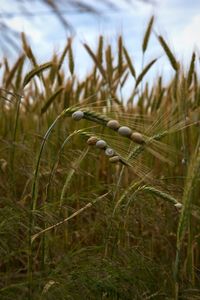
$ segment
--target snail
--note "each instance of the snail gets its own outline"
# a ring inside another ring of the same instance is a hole
[[[96,143],[96,147],[102,149],[106,148],[107,145],[105,141],[103,140],[98,140]]]
[[[174,206],[179,209],[183,208],[182,207],[182,204],[179,202],[177,202]]]
[[[132,133],[132,131],[129,127],[125,126],[121,126],[118,130],[118,133],[123,136],[126,137],[130,137]]]
[[[116,120],[110,120],[109,122],[108,120],[107,127],[114,130],[118,130],[120,126],[119,122]]]
[[[144,139],[142,135],[143,134],[141,134],[138,132],[134,132],[130,135],[132,136],[130,137],[132,141],[139,144],[143,144],[144,143]]]
[[[113,149],[108,147],[105,151],[105,154],[110,157],[112,157],[114,154],[115,153]]]
[[[87,140],[87,144],[90,145],[95,145],[97,143],[98,139],[97,137],[93,136],[91,137]]]
[[[110,158],[109,159],[110,162],[112,163],[116,163],[120,161],[120,157],[116,155],[117,156],[114,156]]]
[[[75,111],[72,115],[72,119],[76,120],[77,121],[81,120],[84,116],[84,112],[83,112],[79,110],[77,111]]]

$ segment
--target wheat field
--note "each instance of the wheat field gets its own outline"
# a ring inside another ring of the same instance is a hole
[[[79,79],[75,72],[76,63],[73,52],[73,40],[69,38],[61,54],[53,54],[51,61],[39,64],[24,33],[21,37],[22,43],[21,55],[12,65],[6,56],[1,63],[0,108],[1,112],[0,147],[0,300],[21,299],[119,299],[200,299],[200,112],[200,84],[198,71],[199,57],[194,51],[187,68],[177,60],[163,36],[157,36],[157,40],[173,71],[173,76],[166,85],[160,75],[152,86],[144,79],[159,61],[155,59],[148,61],[148,47],[155,19],[151,17],[142,42],[143,66],[140,72],[136,72],[133,59],[124,45],[123,38],[119,35],[117,55],[100,35],[97,49],[93,49],[87,44],[82,45],[93,63],[91,70],[84,79]],[[124,99],[123,92],[130,78],[134,81],[128,98]]]

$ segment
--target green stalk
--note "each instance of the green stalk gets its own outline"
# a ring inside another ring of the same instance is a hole
[[[21,97],[19,96],[17,96],[17,104],[15,118],[14,131],[13,133],[12,146],[10,160],[10,168],[11,172],[12,184],[14,190],[14,194],[16,194],[15,175],[15,166],[14,168],[15,152],[16,148],[15,145],[17,133],[18,124],[19,120],[20,111]]]
[[[33,273],[33,249],[31,239],[32,234],[34,226],[34,210],[36,209],[37,201],[37,184],[41,159],[44,148],[44,147],[49,136],[55,126],[61,117],[65,114],[66,110],[64,110],[61,114],[57,116],[57,117],[49,128],[44,136],[40,149],[36,163],[35,171],[34,173],[32,189],[30,206],[29,217],[29,224],[28,245],[29,250],[28,257],[28,280],[29,290],[28,299],[30,300],[32,299],[32,295]]]
[[[188,166],[187,176],[184,188],[183,199],[182,204],[183,202],[183,207],[179,220],[177,232],[176,251],[176,255],[174,272],[175,288],[175,300],[179,300],[179,281],[180,265],[181,261],[180,259],[180,255],[182,248],[183,242],[187,229],[190,228],[190,219],[192,207],[192,193],[194,188],[195,182],[196,182],[198,177],[195,175],[199,173],[198,172],[200,167],[200,148],[199,150],[200,142],[200,137],[197,142],[196,148],[195,151],[190,160],[190,164]]]

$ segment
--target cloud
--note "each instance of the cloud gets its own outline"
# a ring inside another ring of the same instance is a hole
[[[117,57],[117,51],[116,47],[117,41],[117,36],[122,33],[125,44],[130,54],[134,61],[137,71],[140,72],[141,66],[141,45],[146,26],[151,15],[155,13],[156,17],[155,28],[156,33],[162,34],[175,54],[182,62],[183,57],[187,62],[195,46],[200,48],[200,43],[198,29],[200,26],[200,14],[197,13],[197,9],[200,5],[199,0],[194,0],[189,7],[188,0],[157,0],[158,6],[154,7],[136,1],[137,5],[133,6],[132,10],[127,10],[123,11],[119,14],[108,10],[106,14],[105,18],[93,17],[84,14],[80,15],[69,15],[68,18],[74,26],[76,30],[75,42],[73,46],[75,51],[75,57],[78,74],[83,74],[89,70],[91,66],[91,59],[81,45],[85,41],[94,49],[96,49],[99,35],[103,33],[106,43],[111,43],[113,47],[115,56]],[[47,60],[51,57],[53,50],[60,53],[66,42],[67,34],[60,24],[54,16],[47,16],[39,17],[32,19],[28,19],[17,17],[8,20],[8,24],[14,29],[18,31],[25,31],[40,62]],[[152,35],[146,55],[145,59],[145,63],[149,62],[152,58],[159,57],[164,52],[162,48],[154,35]],[[169,63],[164,54],[155,68],[155,72],[163,73],[168,75]]]
[[[14,17],[10,19],[9,20],[7,23],[8,24],[10,28],[19,32],[25,31],[23,32],[25,32],[33,39],[38,41],[42,41],[43,37],[43,35],[42,31],[38,30],[38,28],[33,25],[28,19],[23,19],[19,17]]]
[[[178,47],[180,51],[188,52],[189,50],[190,52],[195,48],[193,47],[197,48],[196,47],[200,49],[199,29],[200,27],[200,14],[196,15],[195,15],[191,20],[183,29],[178,36]]]

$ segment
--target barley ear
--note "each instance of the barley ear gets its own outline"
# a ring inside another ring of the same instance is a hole
[[[122,54],[123,55],[122,49],[123,47],[122,42],[122,38],[123,37],[119,36],[118,41],[118,69],[119,77],[122,73],[123,65],[123,58]]]
[[[103,60],[103,36],[100,36],[99,39],[98,47],[97,52],[97,58],[100,64],[102,64]]]
[[[170,49],[166,42],[162,36],[158,36],[159,41],[165,52],[171,64],[171,65],[176,72],[179,70],[179,64],[176,59],[174,55]]]
[[[133,77],[136,78],[136,72],[131,60],[130,56],[129,56],[128,52],[125,47],[123,47],[123,51],[127,62],[128,66]]]
[[[105,71],[101,63],[97,58],[89,46],[85,43],[83,44],[85,48],[95,63],[101,74],[105,81],[106,80],[107,82],[107,76]]]
[[[52,67],[52,62],[48,62],[48,63],[43,64],[35,68],[26,75],[23,82],[23,87],[25,87],[35,75],[39,75],[40,73],[48,68]]]
[[[41,114],[45,113],[49,107],[53,102],[56,98],[58,96],[61,94],[64,88],[65,87],[60,87],[55,91],[56,92],[52,94],[46,101],[41,110]]]
[[[69,50],[69,44],[67,43],[65,47],[59,60],[58,63],[57,69],[60,70],[60,68],[61,68],[65,58]]]
[[[152,16],[148,24],[144,37],[143,41],[142,48],[143,53],[145,53],[148,46],[148,44],[150,37],[154,21],[154,16]]]
[[[194,72],[195,68],[195,61],[196,55],[194,51],[192,55],[189,71],[188,74],[187,83],[189,88],[192,82]]]
[[[139,75],[136,81],[135,86],[136,88],[142,80],[143,78],[149,70],[154,64],[157,60],[158,59],[155,59],[151,61],[143,70]]]
[[[22,44],[24,51],[27,56],[35,67],[37,66],[37,62],[35,56],[34,56],[30,46],[28,44],[25,33],[23,31],[21,34]]]
[[[72,47],[72,42],[71,38],[68,39],[69,49],[68,53],[69,57],[69,69],[72,76],[74,73],[74,61]]]

